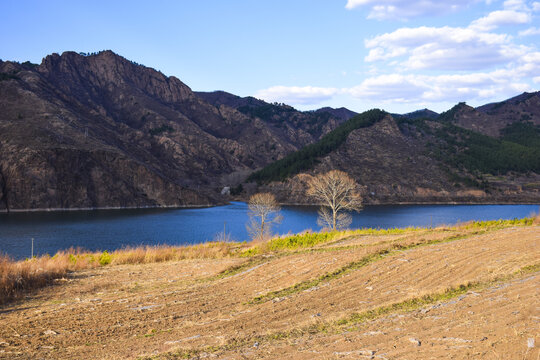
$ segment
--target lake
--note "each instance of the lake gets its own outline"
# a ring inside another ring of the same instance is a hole
[[[71,247],[79,247],[89,250],[112,250],[128,246],[169,244],[174,245],[191,244],[214,240],[218,233],[225,231],[236,241],[243,241],[249,239],[245,227],[247,220],[247,204],[240,202],[234,202],[229,205],[207,208],[185,209],[150,209],[38,212],[0,214],[0,251],[16,259],[23,259],[31,255],[31,239],[34,238],[34,254],[53,254],[59,250]],[[359,213],[354,214],[351,228],[371,227],[376,228],[388,228],[414,226],[432,226],[476,220],[486,220],[520,218],[539,212],[539,205],[394,205],[392,206],[367,206]],[[282,209],[283,221],[274,231],[280,234],[301,232],[306,229],[319,230],[317,223],[317,208],[304,206],[287,206]]]

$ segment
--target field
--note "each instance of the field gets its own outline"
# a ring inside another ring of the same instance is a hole
[[[19,292],[0,307],[0,359],[7,359],[266,359],[539,359],[540,225],[531,221],[475,223],[432,229],[369,230],[329,234],[307,234],[274,240],[264,244],[211,244],[199,257],[192,249],[162,250],[177,256],[148,257],[113,253],[100,264],[100,254],[78,256],[86,261],[75,270],[73,259],[65,265],[71,267],[41,288]]]

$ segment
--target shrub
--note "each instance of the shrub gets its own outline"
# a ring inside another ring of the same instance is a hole
[[[111,263],[112,259],[111,255],[106,251],[103,251],[99,258],[99,264],[103,266]]]

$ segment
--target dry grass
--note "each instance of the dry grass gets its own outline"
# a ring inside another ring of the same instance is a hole
[[[111,264],[131,264],[152,263],[168,261],[176,261],[188,259],[215,259],[229,257],[233,254],[234,249],[239,245],[222,242],[212,242],[201,244],[182,247],[160,246],[148,246],[132,248],[127,248],[115,251],[110,254],[111,258]]]
[[[78,270],[94,268],[107,265],[134,264],[141,264],[190,259],[214,259],[230,257],[239,245],[237,244],[214,242],[181,247],[163,246],[148,246],[122,249],[111,252],[86,252],[80,249],[70,249],[60,251],[52,257],[48,255],[20,261],[14,261],[6,256],[0,256],[0,305],[25,293],[48,285],[56,279],[63,278],[70,272]]]
[[[48,284],[54,279],[62,277],[66,275],[69,265],[64,258],[50,259],[44,257],[25,261],[15,262],[5,256],[0,256],[0,305],[22,293],[28,290],[42,287]]]

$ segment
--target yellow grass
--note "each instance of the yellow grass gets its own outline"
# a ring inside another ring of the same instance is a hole
[[[20,261],[14,261],[8,257],[0,255],[0,305],[26,292],[43,287],[73,271],[109,265],[155,263],[169,261],[177,261],[187,259],[222,258],[231,256],[233,250],[239,246],[238,244],[212,242],[208,243],[181,247],[165,246],[144,246],[117,250],[110,253],[106,252],[85,252],[79,249],[70,249],[60,251],[52,257],[48,255]]]

